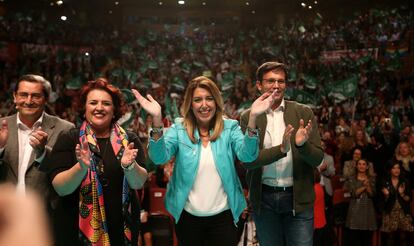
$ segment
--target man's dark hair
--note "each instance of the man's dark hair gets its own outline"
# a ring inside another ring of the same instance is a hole
[[[283,71],[285,74],[287,80],[288,72],[286,65],[282,63],[276,62],[266,62],[259,66],[256,72],[256,77],[257,81],[262,81],[263,77],[264,74],[270,71]]]
[[[16,93],[19,87],[20,82],[25,81],[34,83],[38,83],[42,84],[43,88],[42,90],[45,98],[48,102],[51,91],[51,86],[50,82],[43,77],[39,75],[31,74],[25,74],[27,75],[23,75],[18,79],[14,92]]]

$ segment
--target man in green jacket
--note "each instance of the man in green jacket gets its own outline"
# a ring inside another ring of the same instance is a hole
[[[259,130],[260,142],[260,153],[256,161],[243,164],[248,169],[247,182],[249,186],[249,199],[253,208],[253,217],[256,225],[259,242],[261,246],[286,245],[304,245],[311,246],[313,242],[313,205],[315,196],[313,188],[313,170],[323,162],[323,151],[316,121],[313,112],[308,106],[292,101],[284,100],[284,93],[286,89],[287,69],[283,63],[273,62],[266,62],[257,69],[256,75],[257,79],[256,86],[260,93],[277,91],[273,95],[274,102],[272,109],[257,117],[256,123]],[[241,117],[241,128],[246,131],[250,110],[246,110]]]

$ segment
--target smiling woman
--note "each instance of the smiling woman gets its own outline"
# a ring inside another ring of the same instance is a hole
[[[146,99],[137,91],[133,90],[138,101],[147,112],[153,116],[153,129],[149,143],[149,155],[153,162],[158,165],[166,163],[175,155],[175,164],[172,177],[167,188],[167,193],[165,202],[167,210],[174,216],[176,223],[176,232],[180,245],[236,245],[238,241],[236,224],[240,215],[246,206],[246,202],[236,173],[234,162],[236,157],[240,160],[248,162],[255,160],[258,154],[258,140],[256,126],[256,116],[269,109],[272,104],[275,93],[265,93],[253,103],[248,126],[250,130],[243,134],[237,122],[223,117],[223,100],[216,84],[207,77],[201,76],[193,79],[188,84],[181,109],[182,118],[177,120],[163,135],[161,116],[161,106],[149,95]]]
[[[145,163],[144,151],[137,135],[131,132],[127,132],[116,123],[122,114],[121,110],[123,103],[122,93],[105,79],[90,80],[82,89],[80,95],[82,107],[81,111],[84,121],[80,127],[61,134],[47,162],[50,177],[54,188],[63,200],[56,209],[55,226],[57,245],[88,245],[92,244],[107,245],[114,245],[137,244],[140,209],[134,190],[141,188],[147,177],[147,172],[141,165]]]

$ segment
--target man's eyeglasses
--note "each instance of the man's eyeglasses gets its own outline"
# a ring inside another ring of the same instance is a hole
[[[26,99],[30,96],[33,100],[39,100],[43,98],[43,94],[41,93],[32,93],[22,92],[18,92],[16,93],[17,97],[18,97],[22,99]]]
[[[281,79],[263,79],[262,81],[267,83],[268,85],[272,85],[276,83],[277,82],[279,84],[284,84],[285,82],[285,80]]]

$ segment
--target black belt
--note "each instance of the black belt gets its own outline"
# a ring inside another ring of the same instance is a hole
[[[271,186],[263,184],[262,185],[262,191],[271,192],[269,193],[286,192],[292,192],[293,190],[293,186],[287,187],[281,187]]]

